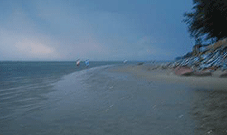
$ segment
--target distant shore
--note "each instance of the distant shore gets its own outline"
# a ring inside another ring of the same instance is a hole
[[[194,88],[205,89],[216,90],[227,91],[227,85],[226,87],[227,79],[227,78],[220,78],[220,75],[224,73],[220,70],[214,71],[211,76],[179,76],[174,73],[174,69],[170,68],[164,69],[156,68],[154,65],[150,64],[145,64],[141,65],[126,65],[114,68],[109,71],[115,72],[119,72],[128,73],[138,78],[145,79],[148,81],[153,81],[169,83],[179,83],[187,85]]]

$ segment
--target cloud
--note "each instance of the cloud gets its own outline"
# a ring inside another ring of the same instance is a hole
[[[29,16],[28,18],[28,14],[23,11],[22,8],[18,7],[14,9],[14,10],[5,20],[0,22],[2,24],[0,28],[0,45],[1,49],[0,52],[1,60],[56,60],[60,58],[59,54],[55,48],[55,44],[56,46],[58,44],[52,40],[50,36],[44,33],[41,33],[37,27],[36,22],[34,22]]]
[[[44,58],[49,55],[53,54],[55,51],[55,49],[44,44],[36,40],[33,40],[25,38],[26,39],[21,39],[21,40],[15,43],[15,47],[18,51],[20,53],[24,53],[22,54],[29,55],[31,57],[44,57]]]
[[[59,58],[58,53],[55,48],[51,47],[54,43],[50,40],[47,38],[40,35],[35,36],[35,34],[31,35],[27,35],[26,33],[17,33],[14,31],[5,30],[1,28],[0,31],[0,43],[2,59],[3,57],[7,60],[39,60],[43,59],[50,60],[55,60]]]
[[[0,35],[1,59],[25,60],[74,60],[80,58],[80,59],[103,60],[118,60],[129,59],[133,60],[142,59],[165,59],[172,55],[169,50],[171,50],[170,44],[175,45],[184,43],[178,41],[174,42],[169,41],[174,40],[175,35],[170,32],[166,33],[167,22],[155,17],[159,16],[158,12],[150,12],[157,9],[147,8],[151,5],[147,5],[145,10],[134,9],[134,3],[125,7],[123,5],[121,10],[113,8],[111,9],[107,8],[105,4],[100,6],[100,2],[95,2],[99,8],[95,7],[90,2],[82,1],[67,1],[67,2],[59,0],[51,1],[32,1],[24,3],[18,2],[14,2],[9,9],[13,9],[13,12],[7,12],[7,16],[1,17],[3,18],[0,22]],[[140,6],[144,5],[143,1]],[[82,5],[77,4],[81,2]]]

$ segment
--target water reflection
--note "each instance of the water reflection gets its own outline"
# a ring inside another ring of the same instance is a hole
[[[223,135],[227,134],[227,91],[225,90],[217,90],[219,91],[213,90],[197,90],[193,92],[192,101],[192,107],[191,111],[193,119],[196,121],[196,125],[195,134],[206,134]]]

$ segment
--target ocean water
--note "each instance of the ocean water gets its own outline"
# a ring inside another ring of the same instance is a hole
[[[113,72],[111,69],[122,65],[118,62],[90,62],[90,68],[85,68],[84,64],[77,68],[74,62],[1,62],[0,111],[0,135],[23,135],[27,134],[36,135],[129,135],[151,135],[155,134],[166,135],[179,135],[186,134],[190,135],[211,134],[225,135],[227,132],[226,128],[227,94],[224,90],[220,91],[197,89],[193,89],[182,84],[173,84],[149,81],[141,78],[136,78],[127,73],[123,73]]]
[[[42,105],[43,101],[48,101],[48,97],[46,95],[51,92],[56,91],[54,88],[55,83],[61,80],[64,76],[74,72],[77,72],[83,70],[88,70],[91,68],[99,66],[106,65],[121,64],[118,62],[92,62],[91,60],[90,65],[87,69],[84,63],[81,62],[80,66],[77,67],[75,62],[0,62],[0,134],[4,133],[4,134],[21,134],[17,131],[22,130],[19,125],[24,123],[20,123],[18,126],[13,126],[13,124],[16,124],[17,119],[21,119],[23,116],[27,116],[31,112],[35,112],[42,109],[46,105]],[[8,123],[13,122],[10,124]]]

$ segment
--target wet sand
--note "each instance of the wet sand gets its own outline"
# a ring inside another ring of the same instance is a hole
[[[172,69],[158,69],[152,70],[154,67],[150,65],[125,65],[111,70],[109,71],[114,72],[126,73],[132,75],[139,80],[144,80],[153,83],[161,83],[164,85],[169,84],[169,89],[170,93],[164,98],[172,97],[171,100],[178,100],[182,95],[176,93],[182,92],[186,94],[182,97],[186,99],[180,102],[185,108],[180,108],[186,112],[184,114],[179,116],[178,118],[184,117],[186,114],[188,119],[182,122],[183,127],[188,128],[189,124],[185,124],[189,120],[193,121],[193,127],[190,131],[192,133],[187,132],[187,134],[202,135],[200,134],[207,135],[226,135],[227,133],[227,90],[226,81],[227,83],[227,78],[219,78],[221,71],[217,71],[212,74],[212,76],[201,77],[191,76],[188,77],[175,75]],[[183,90],[175,93],[179,89]],[[166,111],[168,112],[172,109],[168,109]],[[162,113],[161,109],[158,113]],[[158,89],[161,91],[163,89]]]
[[[227,82],[227,78],[222,78],[218,77],[224,72],[220,71],[216,71],[212,73],[212,76],[179,76],[175,75],[173,69],[152,69],[155,67],[151,65],[126,65],[118,68],[112,69],[112,71],[129,73],[134,75],[136,77],[145,79],[149,81],[155,81],[169,83],[179,83],[184,84],[191,87],[196,88],[209,89],[218,90],[222,90],[227,91],[227,85],[226,87]]]

